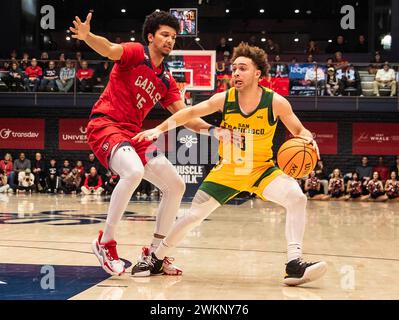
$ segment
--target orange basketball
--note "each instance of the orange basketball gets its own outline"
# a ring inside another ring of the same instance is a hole
[[[315,150],[311,144],[307,144],[304,139],[296,138],[292,138],[294,139],[287,140],[280,148],[277,155],[277,161],[278,165],[283,172],[290,176],[294,178],[302,178],[310,174],[311,171],[313,171],[317,163],[317,154]]]

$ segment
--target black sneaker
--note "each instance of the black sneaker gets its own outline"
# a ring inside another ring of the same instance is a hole
[[[131,275],[134,277],[146,277],[152,275],[162,275],[163,273],[163,260],[158,259],[155,255],[156,254],[152,253],[151,256],[147,256],[143,257],[143,259],[138,261],[136,265],[132,268]]]
[[[327,265],[324,261],[316,262],[304,262],[299,258],[289,262],[286,266],[286,272],[283,283],[290,286],[295,286],[315,280],[323,276],[327,270]]]

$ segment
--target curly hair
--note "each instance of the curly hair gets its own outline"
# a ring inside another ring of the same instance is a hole
[[[179,23],[177,19],[169,13],[164,11],[156,11],[145,17],[146,18],[143,25],[143,29],[142,36],[145,43],[148,44],[148,35],[151,34],[155,35],[156,31],[159,29],[160,25],[164,25],[168,26],[172,28],[178,33],[179,29]]]
[[[251,59],[256,66],[261,72],[261,77],[266,76],[267,72],[267,55],[264,50],[260,48],[255,46],[251,46],[247,43],[243,42],[241,42],[238,46],[234,48],[233,55],[231,60],[233,61],[239,57],[245,57]]]

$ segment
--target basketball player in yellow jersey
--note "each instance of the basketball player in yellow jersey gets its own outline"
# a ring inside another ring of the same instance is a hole
[[[327,266],[325,262],[303,262],[302,257],[302,244],[305,226],[307,199],[294,179],[284,174],[273,162],[272,142],[279,118],[293,135],[305,139],[318,150],[311,133],[305,129],[293,112],[290,104],[286,99],[270,90],[258,85],[260,77],[266,75],[266,55],[262,49],[242,43],[235,48],[232,60],[234,87],[225,92],[216,94],[209,99],[193,107],[179,111],[157,127],[140,133],[134,138],[140,141],[144,139],[156,139],[162,133],[184,124],[191,119],[211,114],[218,111],[223,112],[223,119],[220,128],[210,128],[210,133],[227,138],[219,145],[220,161],[212,170],[201,185],[194,198],[189,213],[179,219],[158,248],[140,267],[144,270],[150,270],[151,274],[162,273],[162,261],[172,248],[178,244],[190,230],[197,226],[212,212],[242,191],[254,192],[262,199],[272,201],[283,206],[286,210],[287,265],[284,283],[288,285],[297,285],[318,279],[326,272]],[[229,139],[231,132],[235,133],[233,139]],[[139,274],[136,269],[131,275]]]

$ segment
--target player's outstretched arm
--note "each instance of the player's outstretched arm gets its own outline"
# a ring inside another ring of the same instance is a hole
[[[218,93],[213,96],[208,100],[202,102],[192,107],[185,108],[180,110],[167,119],[159,125],[153,129],[147,130],[140,133],[135,136],[133,140],[141,141],[146,140],[156,140],[162,133],[173,129],[180,126],[184,125],[191,120],[205,116],[221,110],[223,106],[225,95],[224,93]]]
[[[123,47],[119,44],[112,43],[105,38],[100,36],[95,35],[90,32],[90,23],[92,16],[91,11],[87,16],[85,21],[83,23],[77,15],[73,21],[74,27],[69,28],[73,33],[72,37],[86,42],[88,46],[89,46],[99,54],[112,60],[119,60],[122,56],[123,51]]]
[[[293,111],[291,105],[287,99],[276,93],[274,93],[273,102],[273,112],[275,117],[280,119],[293,136],[303,139],[308,143],[312,144],[315,149],[317,153],[318,159],[320,159],[319,149],[316,142],[313,138],[313,136],[311,132],[305,128],[301,122],[297,117]]]

